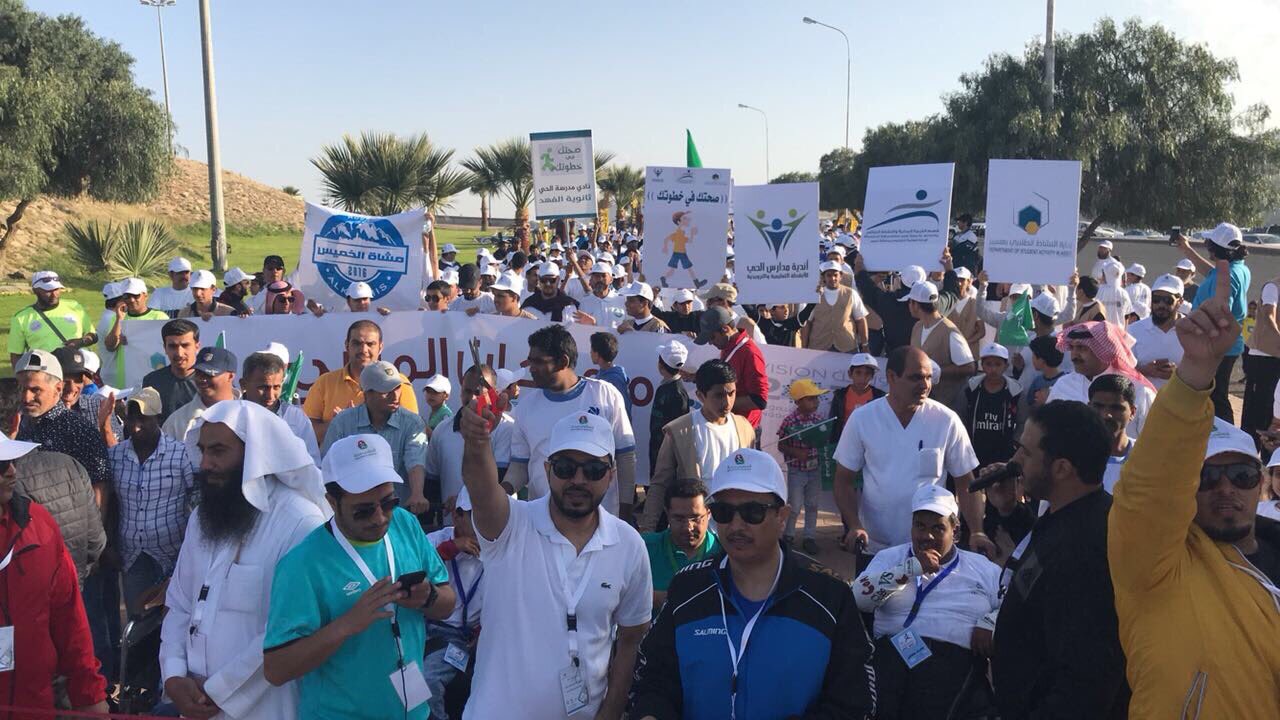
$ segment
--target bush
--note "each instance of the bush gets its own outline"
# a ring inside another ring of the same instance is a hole
[[[117,273],[133,277],[146,277],[163,273],[170,259],[179,253],[181,247],[178,239],[163,224],[153,221],[134,220],[123,226],[117,246],[117,250],[112,267]]]
[[[94,221],[88,221],[81,226],[68,221],[64,227],[69,243],[70,254],[73,260],[89,272],[98,273],[110,270],[117,254],[121,235],[119,227],[109,222],[104,225]]]

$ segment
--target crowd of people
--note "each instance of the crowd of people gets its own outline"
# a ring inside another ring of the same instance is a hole
[[[971,216],[962,216],[937,268],[866,269],[855,223],[824,221],[817,248],[820,275],[810,303],[762,305],[738,296],[731,229],[724,277],[691,290],[666,287],[679,276],[646,271],[641,232],[589,228],[547,244],[522,233],[481,249],[473,264],[424,233],[429,277],[419,310],[531,319],[526,360],[511,369],[473,363],[456,377],[431,376],[420,396],[398,367],[383,359],[382,316],[367,283],[351,282],[343,307],[306,298],[273,255],[254,276],[233,267],[222,280],[176,257],[165,288],[131,278],[106,284],[96,321],[49,270],[32,274],[33,303],[13,316],[8,348],[19,391],[0,398],[0,717],[38,717],[54,708],[101,713],[142,696],[150,715],[198,718],[708,718],[781,719],[1280,718],[1280,472],[1280,419],[1277,284],[1266,282],[1255,307],[1239,229],[1224,222],[1207,235],[1203,254],[1179,236],[1186,259],[1146,284],[1147,268],[1119,263],[1106,241],[1091,272],[1045,286],[988,282]],[[212,316],[350,312],[341,365],[313,380],[300,403],[287,379],[291,349],[263,337],[258,351],[236,354],[200,332]],[[800,378],[773,392],[761,346],[769,343],[847,355],[847,383],[831,388]],[[619,336],[659,333],[647,447],[637,447],[630,369],[619,363]],[[160,319],[164,365],[124,387],[127,319]],[[818,562],[825,467],[834,467],[830,487],[854,573],[843,578]],[[121,620],[160,616],[157,646],[138,673]],[[1226,389],[1241,355],[1247,378],[1238,428]],[[715,347],[719,355],[692,367],[688,342]],[[775,433],[761,430],[766,408],[788,403]],[[589,347],[580,348],[568,325],[592,326]]]

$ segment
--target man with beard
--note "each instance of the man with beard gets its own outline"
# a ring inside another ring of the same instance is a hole
[[[302,440],[314,462],[319,465],[321,458],[317,440],[310,421],[301,407],[286,401],[282,396],[282,392],[287,362],[287,349],[277,343],[273,343],[270,349],[249,354],[243,362],[240,382],[241,398],[261,405],[281,417],[296,436]],[[283,358],[278,353],[284,354]]]
[[[751,720],[783,718],[868,718],[875,708],[875,680],[870,664],[872,649],[849,586],[813,560],[790,550],[781,541],[791,508],[787,503],[787,484],[779,465],[765,452],[744,448],[720,464],[712,476],[710,512],[719,530],[724,554],[683,568],[671,582],[667,600],[643,643],[630,705],[630,717],[645,720],[736,717]]]
[[[1184,289],[1182,281],[1175,276],[1166,274],[1155,280],[1150,292],[1150,316],[1128,326],[1128,332],[1134,339],[1133,351],[1138,371],[1148,378],[1157,391],[1169,380],[1182,356],[1182,349],[1173,330],[1179,316],[1178,310],[1182,303]]]
[[[1109,240],[1101,240],[1098,245],[1096,252],[1097,260],[1090,271],[1089,276],[1099,283],[1103,282],[1107,268],[1114,268],[1118,278],[1124,271],[1124,265],[1113,256],[1114,244]]]
[[[1129,346],[1129,337],[1122,327],[1103,321],[1095,321],[1072,326],[1059,334],[1057,347],[1061,351],[1070,353],[1074,372],[1066,374],[1052,386],[1046,402],[1061,400],[1087,402],[1089,385],[1097,377],[1105,373],[1123,374],[1134,382],[1136,395],[1136,412],[1127,430],[1131,437],[1138,438],[1155,395],[1155,391],[1150,381],[1137,370],[1135,357]]]
[[[161,409],[160,395],[152,388],[144,388],[127,398],[125,424],[130,438],[116,444],[108,451],[119,518],[118,542],[123,574],[123,595],[130,617],[142,611],[144,593],[171,575],[179,552],[190,513],[196,499],[191,460],[183,443],[161,431],[158,419]]]
[[[554,424],[545,446],[543,469],[549,480],[549,494],[527,503],[508,497],[499,484],[489,428],[498,418],[487,409],[482,418],[473,402],[459,412],[465,445],[463,478],[472,501],[472,516],[486,573],[484,629],[480,636],[474,678],[464,720],[479,720],[516,715],[529,720],[552,720],[574,715],[616,720],[622,716],[631,684],[637,648],[649,624],[652,607],[652,586],[644,542],[634,529],[601,507],[615,472],[615,430],[603,417],[581,410],[571,411]]]
[[[1188,707],[1201,718],[1262,719],[1280,717],[1280,646],[1273,641],[1280,633],[1280,526],[1256,515],[1262,471],[1253,438],[1215,417],[1211,395],[1216,373],[1241,332],[1231,305],[1231,281],[1227,260],[1219,260],[1212,295],[1176,325],[1183,352],[1181,362],[1152,407],[1147,428],[1123,469],[1107,527],[1110,568],[1116,591],[1116,607],[1134,695],[1132,718],[1188,716]]]
[[[168,275],[171,282],[170,287],[158,287],[151,295],[149,304],[152,308],[166,312],[171,316],[192,303],[193,295],[191,288],[191,282],[193,275],[193,267],[187,259],[180,257],[172,259],[168,265]]]
[[[199,429],[200,471],[195,475],[202,499],[188,523],[186,534],[167,593],[160,659],[165,692],[184,717],[205,719],[221,713],[224,718],[274,720],[297,717],[297,693],[291,685],[272,687],[263,675],[263,647],[275,566],[284,554],[323,522],[329,511],[323,496],[321,476],[302,443],[277,416],[256,403],[232,399],[209,408]]]
[[[613,267],[607,262],[597,262],[590,267],[589,280],[585,280],[575,263],[569,265],[569,274],[575,277],[584,291],[579,299],[579,311],[574,318],[579,322],[598,326],[611,331],[615,330],[626,320],[628,307],[624,296],[613,290]]]
[[[716,533],[709,529],[710,516],[706,503],[708,493],[707,486],[698,479],[677,483],[663,494],[662,500],[668,523],[667,530],[642,534],[648,551],[653,583],[655,612],[662,606],[672,579],[683,567],[715,555],[721,550]]]
[[[532,312],[540,318],[556,322],[564,322],[573,320],[580,303],[562,291],[560,283],[560,269],[554,262],[544,262],[538,267],[536,291],[521,303],[521,308]]]
[[[18,311],[11,318],[8,345],[11,363],[15,367],[20,356],[29,350],[36,349],[49,351],[62,346],[77,348],[90,346],[97,341],[92,322],[82,306],[74,300],[60,298],[64,287],[55,271],[40,271],[33,274],[31,284],[37,302]]]
[[[322,443],[329,423],[337,413],[347,408],[363,403],[364,397],[359,381],[361,373],[365,367],[380,360],[383,347],[381,328],[372,320],[358,320],[349,326],[345,339],[345,363],[342,367],[323,373],[310,388],[302,407],[311,421],[318,441]],[[418,413],[418,402],[409,380],[402,375],[402,407],[413,413]]]
[[[1089,404],[1101,417],[1110,435],[1110,453],[1102,485],[1106,491],[1113,493],[1123,467],[1128,458],[1134,442],[1127,434],[1126,429],[1135,412],[1135,401],[1136,393],[1134,385],[1127,377],[1105,373],[1094,380],[1089,387]]]

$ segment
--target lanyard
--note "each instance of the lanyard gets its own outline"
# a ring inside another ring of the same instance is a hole
[[[566,612],[566,621],[568,636],[569,654],[572,662],[575,667],[579,665],[578,647],[577,608],[591,580],[591,570],[600,551],[591,551],[581,578],[576,589],[571,593],[569,586],[568,568],[564,556],[563,548],[557,547],[555,555],[561,583],[567,603]]]
[[[455,585],[457,589],[459,597],[462,603],[462,615],[460,627],[461,630],[466,630],[468,622],[468,609],[469,603],[473,597],[477,587],[484,574],[484,569],[482,566],[480,571],[472,583],[469,589],[464,589],[460,575],[460,567],[455,557],[450,562]]]
[[[738,683],[738,668],[741,660],[745,653],[756,622],[766,609],[777,587],[780,577],[784,558],[779,556],[777,573],[765,601],[757,611],[747,622],[743,629],[740,640],[739,648],[735,649],[728,629],[723,590],[719,595],[723,625],[730,658],[732,665],[731,694],[731,720],[736,719],[736,698]],[[721,562],[721,568],[727,567],[727,557]]]
[[[738,351],[746,342],[749,338],[745,331],[740,331],[741,339],[736,343],[734,347],[723,359],[725,362],[729,362]]]
[[[0,571],[3,571],[10,563],[13,556],[14,548],[11,546],[8,552],[2,560],[0,560]]]
[[[349,541],[337,526],[335,519],[330,519],[329,524],[334,537],[371,586],[377,581],[372,572],[364,560],[355,550]],[[399,668],[403,671],[405,665],[404,654],[396,612],[394,604],[389,603],[383,607],[394,614],[390,617],[392,631],[399,657]],[[390,578],[394,582],[396,578],[395,561],[393,548],[389,538],[390,530],[381,539],[386,552]]]
[[[233,554],[231,545],[224,546],[212,559],[206,574],[205,580],[200,589],[191,617],[191,624],[189,628],[189,634],[194,635],[200,630],[204,619],[205,610],[209,600],[211,584],[214,580],[225,580],[228,576],[232,565],[239,562],[240,557],[243,546],[243,539],[235,545]]]
[[[913,605],[908,614],[904,623],[904,629],[910,626],[916,618],[923,602],[929,593],[933,591],[940,582],[955,569],[960,559],[959,550],[952,562],[935,575],[928,585],[922,588],[920,578],[916,578],[917,593]],[[908,549],[908,557],[912,556],[912,551]]]

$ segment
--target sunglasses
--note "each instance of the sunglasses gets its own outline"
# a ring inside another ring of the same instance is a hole
[[[1257,465],[1249,463],[1234,463],[1223,465],[1213,465],[1201,467],[1199,492],[1209,492],[1215,490],[1224,476],[1237,488],[1243,490],[1255,489],[1261,481],[1261,470]]]
[[[558,278],[549,276],[549,277],[539,277],[539,283],[549,284],[558,282]]]
[[[362,506],[352,511],[352,518],[355,520],[366,520],[372,517],[375,511],[380,509],[384,515],[390,515],[400,504],[400,499],[393,494],[383,499],[375,506]]]
[[[735,515],[740,515],[745,522],[752,525],[758,525],[764,521],[768,511],[782,506],[776,502],[767,504],[753,501],[736,505],[724,502],[714,502],[707,505],[712,517],[718,525],[727,525],[731,523]]]
[[[424,298],[426,302],[432,303],[439,302],[442,298],[438,295],[425,295]]]
[[[581,468],[583,476],[589,481],[597,482],[603,479],[608,473],[611,468],[610,464],[600,460],[593,459],[581,463],[566,457],[558,457],[550,461],[551,469],[555,476],[563,480],[573,479]]]
[[[1150,301],[1152,305],[1174,305],[1174,299],[1170,296],[1152,294]]]

